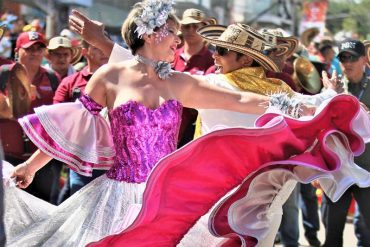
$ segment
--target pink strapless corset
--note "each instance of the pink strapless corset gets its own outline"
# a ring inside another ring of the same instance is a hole
[[[132,100],[109,111],[109,116],[111,128],[116,154],[113,165],[110,170],[106,173],[108,177],[115,180],[124,181],[132,183],[140,183],[145,182],[154,165],[162,158],[175,150],[177,145],[177,140],[179,128],[181,122],[182,104],[175,100],[168,100],[155,109],[151,109],[135,101]]]

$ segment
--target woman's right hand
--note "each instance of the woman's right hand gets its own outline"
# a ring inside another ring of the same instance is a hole
[[[11,178],[14,178],[15,180],[16,186],[23,189],[23,188],[27,188],[32,182],[34,177],[34,173],[30,172],[27,163],[23,163],[17,166],[16,166],[11,176]]]

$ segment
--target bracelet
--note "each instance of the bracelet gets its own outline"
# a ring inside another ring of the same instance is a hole
[[[299,118],[301,115],[301,108],[302,104],[295,98],[291,98],[285,93],[277,93],[269,96],[270,98],[269,103],[269,107],[275,108],[282,112],[284,114],[286,114],[295,118]]]
[[[293,101],[294,103],[292,104],[288,112],[289,115],[295,118],[297,118],[301,117],[301,108],[302,104],[297,102],[295,102],[294,101],[293,99]]]

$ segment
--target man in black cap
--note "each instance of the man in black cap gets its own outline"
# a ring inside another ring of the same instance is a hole
[[[346,221],[347,213],[353,197],[357,203],[356,215],[354,221],[355,232],[358,239],[357,247],[370,247],[370,211],[368,208],[370,201],[370,188],[360,188],[355,184],[348,189],[338,201],[334,203],[326,196],[323,198],[322,211],[323,222],[326,229],[326,238],[323,247],[330,247],[343,246],[343,232]],[[367,60],[364,44],[357,40],[346,40],[339,44],[339,51],[338,58],[340,61],[344,77],[342,81],[345,91],[353,95],[370,109],[370,78],[366,76],[365,71]],[[370,172],[370,144],[367,142],[365,151],[361,156],[355,157],[355,163],[364,169]]]

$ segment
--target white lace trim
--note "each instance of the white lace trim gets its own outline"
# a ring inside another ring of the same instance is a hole
[[[35,112],[48,135],[64,149],[69,152],[75,154],[83,160],[88,162],[95,163],[100,162],[98,157],[113,157],[115,153],[113,149],[109,147],[104,147],[96,148],[96,151],[89,151],[83,148],[78,145],[67,140],[56,126],[53,125],[48,116],[47,112],[42,109],[45,107],[35,108]],[[98,115],[95,117],[100,118],[101,116]],[[101,121],[105,121],[103,117]],[[94,118],[94,120],[96,126],[96,121]]]

